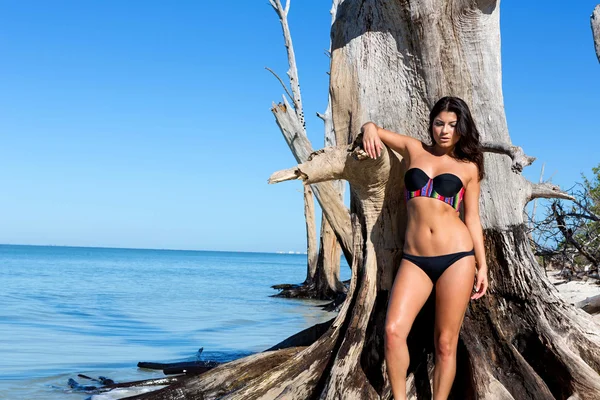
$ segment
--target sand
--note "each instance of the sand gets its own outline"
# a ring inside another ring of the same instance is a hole
[[[600,295],[600,285],[596,283],[596,279],[588,279],[587,281],[577,280],[572,280],[568,282],[559,275],[559,271],[548,271],[548,276],[551,281],[559,291],[561,296],[567,301],[573,304],[592,296]]]
[[[566,301],[572,304],[575,304],[590,297],[600,295],[600,284],[596,283],[598,281],[594,279],[589,279],[585,281],[579,280],[575,280],[567,281],[560,275],[560,271],[556,270],[549,270],[547,274],[550,280],[558,290],[561,297]],[[600,323],[600,313],[594,315],[593,318],[595,321]]]

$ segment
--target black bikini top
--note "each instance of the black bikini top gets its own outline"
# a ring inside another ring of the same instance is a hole
[[[404,176],[406,200],[422,196],[434,198],[441,200],[450,205],[458,211],[461,202],[463,198],[465,189],[460,178],[453,174],[449,173],[444,173],[431,178],[422,170],[418,168],[411,168],[405,172]]]

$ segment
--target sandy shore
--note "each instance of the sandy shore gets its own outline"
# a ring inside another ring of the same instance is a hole
[[[594,279],[589,279],[585,281],[579,280],[575,280],[567,281],[560,275],[560,271],[556,270],[549,270],[547,274],[550,280],[558,290],[561,296],[569,303],[574,304],[578,302],[594,296],[600,295],[600,284],[596,283],[598,281]],[[600,313],[594,315],[593,318],[596,322],[600,323]]]
[[[600,294],[600,284],[594,283],[597,281],[593,279],[588,279],[587,281],[577,280],[568,281],[568,282],[559,275],[559,271],[549,270],[548,273],[548,277],[558,290],[563,298],[570,303],[575,303]]]

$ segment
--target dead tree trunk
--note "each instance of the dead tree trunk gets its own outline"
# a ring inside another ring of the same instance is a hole
[[[315,214],[313,193],[309,185],[304,185],[304,193],[305,215],[307,235],[307,276],[304,284],[308,284],[312,283],[313,279],[317,272],[318,252],[316,233]]]
[[[332,229],[324,212],[322,220],[321,235],[317,260],[312,266],[312,243],[308,243],[308,255],[307,276],[306,281],[299,285],[289,284],[279,284],[271,287],[282,291],[276,296],[296,298],[334,299],[345,292],[345,288],[339,279],[340,261],[340,253],[336,231]],[[293,103],[293,109],[284,99],[284,103],[273,107],[272,111],[281,130],[293,154],[300,163],[313,151],[307,138],[302,99],[300,91],[299,79],[294,50],[287,18],[290,2],[283,4],[278,0],[271,0],[270,3],[280,19],[288,56],[289,67],[288,76],[290,80],[291,94],[286,90]],[[325,122],[325,143],[331,145],[336,145],[331,118],[330,104],[325,114],[320,116]],[[309,219],[314,221],[314,207],[310,215],[306,213],[308,206],[307,201],[312,202],[312,189],[310,200],[305,193],[305,214],[307,219],[307,229],[314,229],[313,225],[309,225]],[[326,190],[333,195],[341,195],[338,185],[328,184]],[[315,188],[317,192],[317,199],[321,201],[320,188]],[[313,233],[309,231],[307,235],[310,240]],[[277,77],[284,87],[283,81]]]
[[[333,49],[331,86],[332,86],[334,127],[357,133],[362,122],[371,120],[387,128],[427,141],[427,113],[436,100],[445,95],[456,95],[466,100],[471,107],[484,141],[510,145],[504,110],[501,83],[499,5],[495,0],[461,1],[440,1],[433,3],[424,0],[391,2],[340,1],[332,33]],[[481,184],[481,219],[484,227],[491,286],[490,294],[469,307],[461,337],[461,357],[454,394],[458,398],[567,398],[573,395],[590,399],[600,397],[600,344],[599,329],[579,311],[561,302],[534,259],[527,238],[522,208],[535,196],[553,194],[540,185],[534,185],[512,171],[510,158],[500,154],[487,153],[485,158],[487,177]],[[378,292],[385,297],[391,282],[377,281]],[[381,213],[384,224],[389,220]]]
[[[325,294],[327,290],[329,298],[334,298],[346,291],[339,278],[340,272],[340,248],[334,230],[328,222],[325,212],[323,212],[322,219],[320,248],[319,246],[318,264],[322,265],[320,272],[326,274],[325,279],[327,286],[317,291]],[[323,120],[325,128],[325,146],[330,147],[338,144],[346,144],[345,140],[336,137],[333,127],[333,122],[331,112],[331,98],[329,97],[328,105],[325,114],[316,114]],[[343,183],[340,181],[333,181],[334,187],[339,197],[340,201],[343,201]]]
[[[535,197],[568,197],[550,184],[531,184],[517,172],[521,166],[508,135],[501,88],[499,9],[498,0],[410,0],[333,0],[331,91],[333,120],[336,132],[354,138],[361,124],[369,119],[387,128],[427,141],[427,112],[436,100],[445,95],[456,95],[467,101],[491,152],[485,155],[486,178],[482,183],[480,205],[490,277],[490,292],[468,308],[459,343],[457,375],[451,396],[456,399],[502,400],[507,399],[600,399],[600,328],[582,311],[560,300],[535,260],[528,241],[522,208]],[[373,161],[355,146],[320,149],[296,167],[273,174],[272,183],[299,178],[307,185],[341,178],[351,182],[353,249],[352,278],[346,301],[327,332],[307,347],[267,352],[218,367],[175,388],[164,389],[147,397],[155,399],[318,399],[389,399],[391,395],[383,355],[383,330],[388,296],[401,254],[405,221],[405,205],[401,193],[404,167],[396,154],[385,149],[381,157]],[[410,339],[411,363],[408,384],[411,399],[431,399],[430,384],[432,342],[431,309],[426,307],[416,321]],[[334,206],[321,200],[323,210],[329,213]]]
[[[591,24],[593,35],[596,53],[600,62],[600,4],[595,7],[595,8],[591,17]]]

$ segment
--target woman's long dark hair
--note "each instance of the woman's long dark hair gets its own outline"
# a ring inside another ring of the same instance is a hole
[[[457,116],[457,123],[455,127],[455,132],[459,134],[460,138],[455,146],[453,157],[457,159],[472,162],[477,165],[479,173],[479,180],[483,179],[484,173],[483,152],[480,141],[480,136],[467,104],[461,99],[457,97],[444,97],[437,101],[430,113],[429,122],[429,131],[433,146],[435,143],[433,132],[433,124],[436,117],[443,111],[450,112],[454,112]]]

